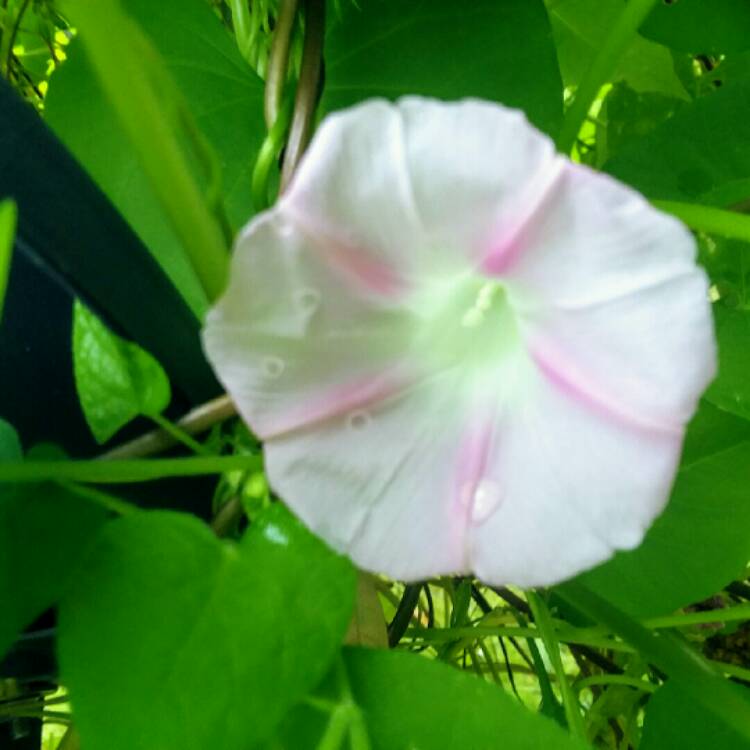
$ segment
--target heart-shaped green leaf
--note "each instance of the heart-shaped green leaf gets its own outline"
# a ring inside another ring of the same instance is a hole
[[[746,740],[729,725],[721,720],[680,689],[677,683],[670,681],[656,692],[649,700],[647,704],[642,738],[639,746],[640,750],[669,750],[673,748],[684,750],[737,750],[748,747]],[[736,685],[735,690],[739,696],[748,702],[748,709],[750,712],[750,697],[745,690]]]
[[[330,551],[279,505],[263,514],[237,545],[217,540],[203,523],[186,515],[163,512],[136,514],[114,522],[104,533],[83,566],[77,584],[61,605],[59,650],[63,682],[70,688],[83,745],[91,750],[131,750],[135,747],[165,750],[245,750],[268,735],[290,707],[321,680],[344,635],[353,606],[355,572],[348,561]]]
[[[298,706],[288,716],[274,742],[263,750],[314,750],[335,745],[326,745],[320,739],[325,732],[333,734],[331,724],[349,712],[356,711],[361,718],[353,720],[352,747],[376,750],[455,750],[460,747],[475,750],[582,750],[588,746],[569,734],[553,721],[522,706],[499,687],[419,655],[393,651],[347,648],[343,651],[343,663],[329,677],[320,690],[327,700],[339,707],[330,717],[305,705]]]
[[[750,555],[750,505],[747,501],[747,488],[750,481],[750,443],[744,442],[697,461],[680,470],[668,507],[649,530],[642,545],[634,550],[619,553],[610,561],[576,579],[634,617],[647,617],[670,613],[676,609],[705,599],[736,578],[742,571]]]
[[[169,380],[159,363],[147,352],[137,345],[122,339],[114,334],[89,310],[77,301],[74,308],[73,333],[73,356],[76,387],[84,415],[97,441],[102,444],[138,415],[157,416],[169,405],[171,395]]]

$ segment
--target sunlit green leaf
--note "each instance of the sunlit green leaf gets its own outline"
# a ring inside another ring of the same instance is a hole
[[[199,176],[191,167],[191,159],[204,164],[207,180],[213,159],[163,61],[147,36],[117,0],[100,0],[94,4],[79,0],[61,0],[61,6],[74,24],[102,90],[159,203],[180,241],[184,252],[209,302],[220,294],[226,282],[228,258],[223,208],[210,179],[209,186],[202,188]],[[186,149],[180,142],[182,134],[190,147]]]
[[[571,736],[552,720],[522,706],[497,686],[418,655],[389,651],[348,648],[344,650],[345,677],[334,675],[324,685],[325,698],[335,701],[342,688],[337,682],[346,679],[354,703],[362,713],[371,750],[453,750],[457,748],[519,750],[564,750],[585,749],[587,745]],[[286,720],[276,745],[269,745],[265,750],[314,750],[326,724],[325,717],[301,705]]]
[[[9,200],[0,202],[0,321],[2,317],[3,306],[10,268],[16,224],[17,213],[15,203]]]
[[[262,110],[263,83],[242,59],[232,38],[203,0],[124,0],[123,6],[138,23],[161,56],[201,131],[216,154],[222,177],[222,192],[232,228],[237,229],[251,214],[250,178],[256,154],[265,133]],[[69,58],[51,80],[45,111],[47,121],[129,222],[197,313],[202,314],[206,308],[206,299],[184,255],[180,241],[164,213],[124,132],[109,106],[79,40],[74,40],[68,51]]]
[[[624,0],[545,0],[551,19],[563,79],[566,86],[577,86],[588,69],[610,30],[625,6]],[[639,92],[656,92],[666,95],[686,99],[686,92],[675,72],[669,50],[637,35],[620,60],[613,81],[626,81],[630,87]]]
[[[60,610],[60,657],[63,681],[70,688],[84,747],[126,750],[138,747],[166,750],[246,750],[269,734],[287,710],[322,678],[345,633],[352,607],[356,574],[348,561],[330,551],[280,506],[274,506],[255,522],[238,545],[218,541],[201,522],[186,515],[162,512],[132,515],[114,522],[101,536]]]
[[[158,362],[138,345],[124,340],[114,334],[89,310],[79,302],[75,302],[73,323],[73,358],[76,387],[85,417],[97,441],[104,443],[126,424],[139,415],[159,415],[169,403],[171,396],[169,380]]]

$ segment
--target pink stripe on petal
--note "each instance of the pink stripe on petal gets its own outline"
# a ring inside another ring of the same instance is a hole
[[[602,393],[579,372],[575,366],[564,358],[559,352],[544,351],[537,345],[530,347],[530,355],[542,373],[559,391],[583,404],[587,408],[597,413],[603,418],[616,421],[630,428],[654,433],[664,433],[681,436],[683,432],[683,424],[676,422],[655,420],[635,413],[627,407],[618,403],[610,397]]]
[[[397,299],[403,296],[407,286],[404,279],[390,265],[379,258],[376,253],[366,248],[360,247],[343,237],[334,227],[329,226],[318,217],[310,217],[292,202],[288,200],[279,204],[278,210],[281,215],[286,214],[300,227],[319,253],[326,259],[331,269],[347,279],[364,291],[369,291],[386,298]]]
[[[556,159],[551,165],[547,165],[542,172],[534,177],[518,199],[514,213],[503,221],[495,236],[488,244],[491,249],[482,259],[480,267],[484,273],[493,276],[504,274],[516,264],[528,246],[528,235],[534,224],[554,195],[556,189],[565,173],[567,165],[562,159]]]
[[[525,248],[525,244],[523,240],[523,231],[512,235],[508,239],[495,243],[495,249],[487,256],[483,259],[480,267],[483,272],[490,276],[498,276],[507,272],[518,260]]]
[[[306,429],[319,423],[373,406],[396,394],[406,387],[409,381],[402,375],[388,374],[364,376],[360,379],[332,386],[326,390],[310,396],[309,400],[263,425],[257,435],[263,440],[274,439],[291,432]]]
[[[481,524],[493,513],[499,501],[499,485],[495,480],[487,476],[491,451],[496,437],[496,427],[493,414],[491,419],[486,414],[478,418],[465,434],[459,449],[454,494],[454,506],[464,523],[464,527],[469,524]],[[488,490],[498,490],[497,497],[490,500]]]
[[[387,298],[397,298],[401,296],[404,289],[404,284],[386,264],[380,262],[360,249],[342,244],[332,243],[324,249],[326,253],[340,271],[354,282],[367,290]]]

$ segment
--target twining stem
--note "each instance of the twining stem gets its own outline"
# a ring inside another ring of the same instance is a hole
[[[229,396],[225,394],[201,405],[190,411],[175,424],[184,433],[191,436],[206,431],[216,424],[237,415],[236,408]],[[137,458],[157,454],[179,443],[173,435],[162,429],[157,429],[138,437],[101,455],[99,459],[110,460],[116,459]]]
[[[572,689],[563,665],[560,650],[560,646],[548,608],[541,596],[536,591],[527,591],[526,596],[536,624],[542,636],[544,646],[553,668],[559,685],[565,714],[570,731],[575,735],[584,739],[586,735],[577,696]]]
[[[280,111],[285,83],[287,78],[290,46],[298,4],[298,0],[281,0],[275,26],[266,75],[264,107],[266,126],[270,130],[278,120]]]
[[[290,96],[283,104],[276,120],[268,132],[259,151],[253,171],[251,185],[251,192],[254,209],[258,212],[267,209],[271,201],[269,194],[269,178],[271,170],[283,148],[292,115],[292,100]]]
[[[556,592],[570,604],[587,616],[609,628],[636,648],[647,660],[667,674],[678,683],[682,690],[699,704],[728,724],[746,738],[750,738],[750,704],[697,652],[686,643],[668,633],[655,633],[647,629],[591,590],[576,582],[570,581],[557,587]]]
[[[233,495],[229,500],[222,505],[216,513],[211,521],[210,526],[213,532],[219,537],[224,537],[233,529],[243,516],[245,512],[239,495]]]
[[[750,242],[750,216],[739,212],[695,204],[671,201],[656,200],[652,202],[654,206],[678,218],[694,231],[702,231],[731,239],[736,239]]]
[[[283,164],[281,178],[281,193],[287,187],[312,135],[315,111],[317,106],[321,73],[325,26],[325,0],[305,0],[305,32],[300,76],[295,97],[294,112]]]
[[[586,688],[593,686],[623,685],[634,688],[647,693],[652,693],[656,691],[658,686],[640,679],[626,675],[608,674],[602,675],[595,675],[577,680],[573,683],[573,689],[579,693]]]
[[[563,153],[568,154],[572,150],[585,119],[603,84],[610,80],[623,53],[627,48],[636,32],[659,0],[629,0],[607,36],[589,68],[580,83],[563,121],[563,125],[557,140],[557,147]]]
[[[10,74],[13,54],[13,49],[23,17],[30,4],[30,0],[24,0],[18,10],[15,18],[10,25],[6,26],[0,38],[0,74],[7,78]]]
[[[172,477],[219,474],[231,471],[258,471],[262,465],[262,456],[233,455],[229,456],[204,456],[184,458],[149,459],[128,459],[115,461],[87,460],[59,461],[22,461],[0,462],[0,482],[28,483],[63,480],[84,483],[136,483]]]
[[[750,603],[719,609],[709,610],[650,618],[643,621],[644,626],[651,629],[676,628],[715,623],[722,623],[750,619]]]
[[[185,431],[165,417],[160,414],[153,414],[148,417],[159,426],[163,430],[176,440],[184,445],[197,455],[211,455],[210,451],[192,437]]]
[[[434,629],[414,628],[407,629],[405,637],[418,639],[426,643],[436,643],[452,641],[458,638],[471,640],[483,636],[498,636],[512,638],[542,639],[541,631],[537,628],[518,626],[479,626]],[[629,644],[592,634],[572,628],[557,630],[557,637],[560,642],[586,645],[596,648],[609,649],[629,653],[635,651]]]
[[[250,63],[251,41],[251,19],[247,0],[229,0],[229,5],[232,18],[232,23],[238,48],[243,58]]]
[[[404,635],[408,638],[413,638],[430,643],[450,642],[460,638],[470,640],[487,636],[493,636],[513,638],[543,639],[540,629],[529,627],[478,624],[474,626],[427,629],[417,627],[409,628]],[[659,629],[693,627],[699,625],[734,622],[750,619],[750,603],[737,606],[712,610],[671,615],[646,619],[639,622],[642,627],[655,630]],[[612,639],[612,632],[601,626],[578,628],[573,628],[566,623],[552,620],[557,640],[567,644],[573,644],[631,653],[634,649],[626,643]],[[723,663],[716,663],[723,668]]]

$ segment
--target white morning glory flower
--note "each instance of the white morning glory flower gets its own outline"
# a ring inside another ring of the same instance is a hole
[[[245,420],[264,442],[269,484],[315,532],[366,569],[404,580],[472,572],[487,583],[529,586],[557,582],[637,544],[667,500],[680,453],[684,428],[715,369],[715,349],[705,274],[695,265],[695,242],[683,226],[616,181],[557,155],[550,140],[528,124],[522,113],[476,99],[452,103],[410,97],[393,104],[376,99],[324,119],[290,187],[274,208],[254,218],[238,240],[227,291],[208,316],[203,339],[209,358]]]

